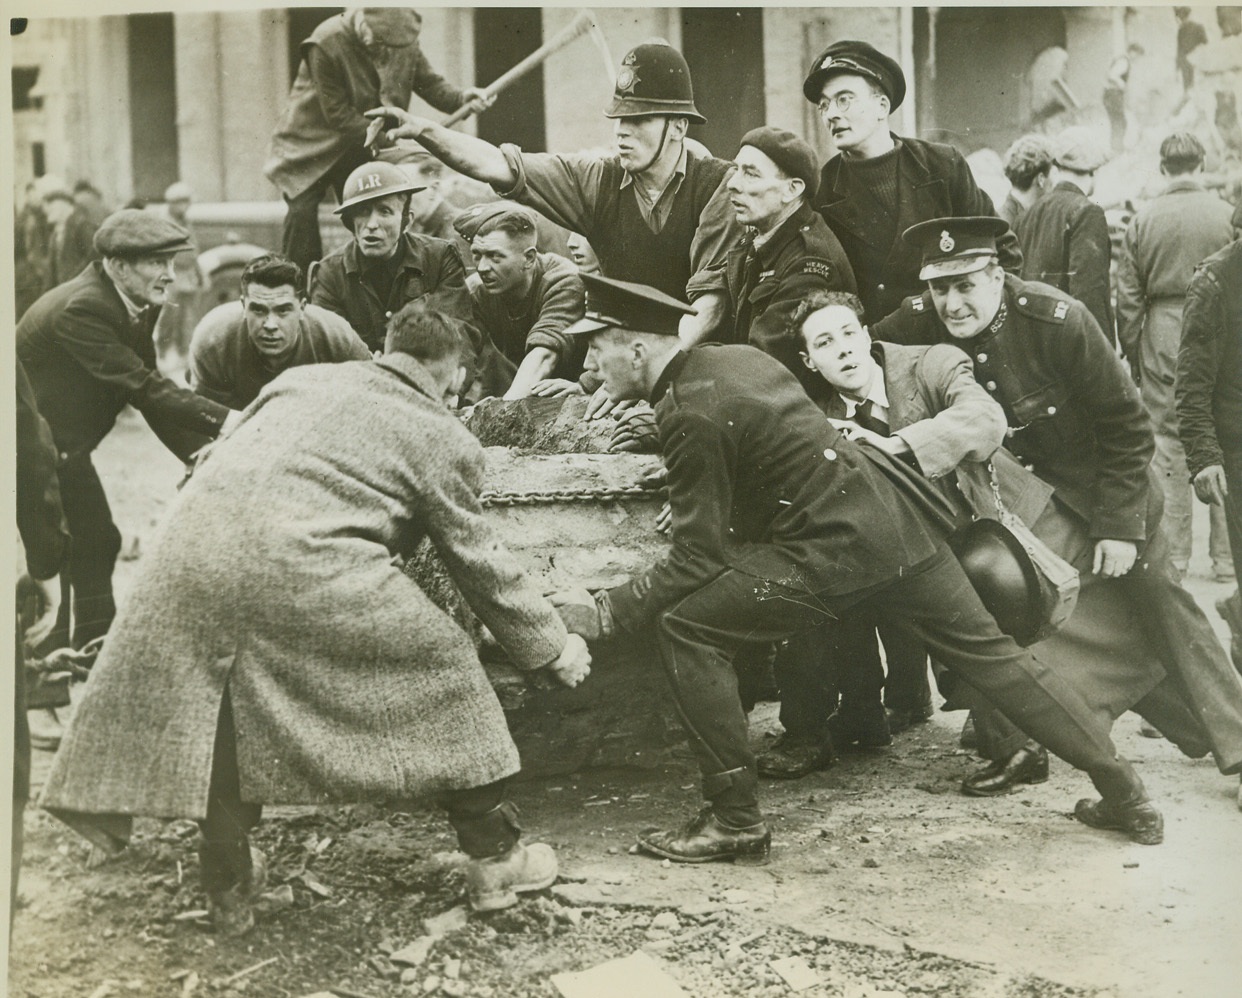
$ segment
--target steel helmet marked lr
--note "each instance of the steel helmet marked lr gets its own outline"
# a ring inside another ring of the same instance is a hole
[[[630,50],[624,58],[616,79],[613,99],[604,112],[605,117],[616,118],[655,115],[685,117],[698,124],[707,123],[695,106],[690,70],[684,56],[663,39],[651,39]]]
[[[340,215],[363,203],[395,194],[409,195],[426,189],[424,185],[414,183],[401,168],[391,163],[377,161],[364,164],[353,171],[344,184],[341,204],[333,212]]]

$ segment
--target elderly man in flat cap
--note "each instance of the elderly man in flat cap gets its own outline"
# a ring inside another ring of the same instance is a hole
[[[680,863],[724,860],[761,864],[768,859],[771,835],[760,810],[755,758],[749,746],[733,659],[744,642],[773,641],[816,626],[853,607],[900,617],[916,630],[941,660],[1090,776],[1104,799],[1079,804],[1080,816],[1107,813],[1137,842],[1160,842],[1162,821],[1130,764],[1118,756],[1104,727],[1077,693],[1001,632],[938,532],[933,486],[897,461],[848,438],[830,423],[784,366],[751,346],[709,344],[683,351],[676,335],[684,305],[654,289],[587,274],[588,310],[574,331],[590,338],[585,367],[600,377],[611,398],[647,398],[655,408],[673,515],[672,547],[667,556],[633,579],[593,596],[582,590],[555,596],[568,627],[592,641],[616,632],[653,628],[671,691],[700,767],[706,808],[685,826],[643,834],[638,843],[647,851]]]
[[[696,107],[689,68],[682,54],[660,38],[637,45],[623,58],[612,99],[604,114],[613,121],[617,153],[609,157],[524,152],[511,143],[498,146],[407,113],[400,107],[376,108],[371,115],[388,117],[395,126],[388,133],[389,139],[414,138],[452,168],[532,208],[554,222],[587,238],[599,258],[601,274],[644,283],[678,299],[694,301],[695,311],[683,319],[683,335],[688,343],[698,342],[727,326],[729,306],[722,272],[726,253],[743,235],[723,189],[729,163],[689,149],[686,134],[691,124],[706,122]]]
[[[1083,302],[1111,344],[1116,342],[1109,283],[1111,252],[1107,220],[1103,208],[1091,200],[1095,172],[1108,160],[1108,150],[1093,128],[1073,125],[1053,138],[1053,162],[1048,179],[1049,191],[1036,201],[1015,225],[1023,256],[1021,275],[1024,280],[1043,282]]]
[[[899,63],[864,41],[843,40],[828,47],[813,63],[802,88],[806,99],[817,106],[821,120],[830,133],[837,152],[823,167],[814,205],[841,241],[853,267],[869,322],[875,323],[896,309],[904,298],[922,292],[918,258],[901,239],[901,233],[913,224],[935,217],[995,215],[991,199],[978,188],[962,155],[954,147],[895,135],[888,130],[888,117],[902,105],[907,83]],[[1022,264],[1015,236],[1008,234],[998,243],[1001,264],[1015,273]]]
[[[502,394],[506,400],[525,398],[537,382],[550,378],[576,381],[581,372],[580,343],[565,335],[565,329],[584,316],[585,291],[575,266],[559,255],[539,252],[535,213],[510,201],[475,204],[457,216],[454,228],[468,244],[477,271],[467,279],[475,324],[503,357],[511,382]]]
[[[298,70],[288,102],[271,142],[271,155],[263,171],[284,196],[288,206],[281,251],[305,270],[323,255],[318,223],[319,204],[330,187],[341,201],[344,183],[351,171],[371,158],[364,145],[368,124],[361,112],[382,103],[407,107],[414,93],[438,110],[451,113],[472,100],[482,108],[487,102],[481,89],[455,87],[434,70],[418,44],[422,18],[410,8],[354,8],[323,21],[301,45]]]
[[[955,343],[973,359],[975,378],[1004,409],[1009,423],[1006,447],[1051,487],[1059,522],[1074,528],[1064,537],[1047,541],[1078,569],[1083,585],[1076,616],[1088,600],[1113,600],[1111,628],[1103,617],[1083,643],[1074,682],[1093,703],[1110,702],[1114,715],[1133,708],[1192,758],[1212,752],[1222,774],[1242,774],[1242,684],[1194,599],[1179,585],[1160,523],[1161,495],[1150,466],[1154,448],[1152,430],[1135,385],[1084,304],[1050,287],[1004,274],[997,261],[997,239],[1008,230],[998,218],[938,218],[909,229],[904,236],[921,259],[929,289],[872,329],[876,339],[905,344]],[[966,780],[965,792],[986,797],[1044,778],[1037,733],[995,703],[976,706],[980,749],[992,764]],[[1130,828],[1128,815],[1097,808],[1079,816],[1088,823]],[[1167,677],[1152,688],[1140,656],[1155,656]],[[1144,636],[1138,650],[1132,647],[1135,632]]]
[[[195,329],[189,345],[189,379],[196,392],[239,411],[255,400],[261,389],[286,369],[307,364],[369,360],[373,355],[345,319],[330,311],[305,302],[303,273],[295,263],[277,255],[265,255],[250,261],[240,275],[241,299],[218,306],[206,314]]]
[[[220,403],[202,397],[158,374],[152,332],[175,276],[173,259],[190,244],[185,230],[173,222],[139,210],[125,208],[108,217],[96,232],[95,247],[102,257],[71,280],[44,294],[24,315],[16,331],[16,351],[32,384],[39,410],[51,428],[61,461],[58,470],[65,514],[73,539],[69,569],[73,623],[70,635],[69,600],[63,602],[61,619],[45,647],[52,648],[71,643],[77,649],[106,633],[115,613],[111,578],[121,541],[101,483],[91,461],[91,453],[109,432],[126,403],[139,410],[162,442],[183,460],[234,424],[239,416]]]
[[[818,187],[818,164],[813,149],[803,140],[788,130],[765,126],[744,134],[725,186],[738,221],[748,229],[743,241],[728,253],[726,271],[733,326],[723,341],[753,345],[774,356],[801,379],[806,372],[798,359],[798,345],[788,321],[801,298],[813,290],[856,290],[853,271],[838,239],[809,204]],[[806,378],[803,383],[810,389],[818,379]]]

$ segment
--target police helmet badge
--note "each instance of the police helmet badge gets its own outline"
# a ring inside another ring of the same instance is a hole
[[[951,253],[955,247],[955,242],[947,230],[942,230],[939,245],[940,250],[945,253]]]
[[[628,65],[623,65],[617,76],[615,89],[617,94],[632,95],[635,87],[640,80],[634,69]]]

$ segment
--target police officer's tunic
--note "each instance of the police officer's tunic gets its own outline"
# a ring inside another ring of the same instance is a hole
[[[1128,540],[1140,545],[1140,557],[1133,570],[1118,582],[1128,589],[1167,671],[1176,675],[1196,716],[1203,724],[1222,772],[1242,771],[1242,682],[1232,668],[1201,610],[1174,579],[1160,525],[1160,495],[1147,471],[1154,448],[1151,429],[1132,380],[1084,306],[1051,287],[1006,275],[1001,310],[982,334],[968,340],[954,340],[939,319],[928,292],[904,302],[901,309],[872,329],[877,339],[909,344],[955,342],[973,358],[976,378],[1004,408],[1010,430],[1006,445],[1054,488],[1054,497],[1085,521],[1090,538]]]

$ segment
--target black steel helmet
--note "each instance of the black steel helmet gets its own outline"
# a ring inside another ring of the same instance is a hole
[[[654,115],[685,117],[698,124],[705,124],[706,120],[695,107],[691,77],[688,65],[683,55],[662,39],[652,39],[637,46],[625,55],[617,76],[613,99],[604,113],[606,117],[615,118]]]

